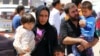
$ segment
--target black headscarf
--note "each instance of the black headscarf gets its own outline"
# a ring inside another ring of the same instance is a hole
[[[40,29],[46,29],[50,24],[49,24],[49,21],[47,21],[47,23],[45,25],[40,24],[40,22],[39,22],[39,15],[40,15],[40,13],[42,10],[46,10],[48,12],[48,15],[50,15],[50,12],[49,9],[45,6],[44,5],[39,6],[38,8],[36,9],[36,27],[40,28]],[[50,17],[48,16],[48,18]],[[49,19],[48,20],[49,20]]]
[[[44,56],[53,56],[53,52],[54,48],[58,45],[57,40],[57,32],[55,28],[49,24],[48,20],[50,20],[48,19],[45,25],[40,24],[39,19],[40,12],[43,10],[45,10],[49,13],[47,14],[50,14],[49,9],[45,6],[41,5],[43,6],[39,6],[36,10],[36,24],[34,30],[33,28],[33,32],[34,32],[36,36],[38,36],[37,33],[37,28],[38,28],[44,31],[44,33],[42,32],[43,33],[43,37],[42,38],[38,43],[36,46],[35,50],[32,52],[32,56],[41,56],[39,55]],[[49,18],[49,16],[47,17]],[[52,33],[51,34],[51,32],[52,32]],[[35,36],[35,38],[36,38],[36,37]]]

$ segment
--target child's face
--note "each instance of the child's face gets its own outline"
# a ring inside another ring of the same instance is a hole
[[[60,52],[56,52],[55,51],[54,56],[64,56],[64,53]]]
[[[23,24],[24,27],[29,30],[32,30],[34,26],[34,23],[32,22],[28,23]]]
[[[87,17],[92,15],[92,10],[87,9],[83,8],[82,7],[82,12],[83,16]]]

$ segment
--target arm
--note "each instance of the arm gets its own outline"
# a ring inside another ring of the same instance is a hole
[[[99,40],[100,39],[94,38],[95,39],[91,42],[90,43],[90,47],[92,47],[96,45]]]
[[[62,18],[60,29],[60,35],[61,37],[60,38],[61,44],[68,45],[77,44],[75,43],[80,43],[81,41],[81,39],[79,38],[75,38],[68,36],[68,30],[67,32],[68,29],[66,21],[63,19]]]
[[[21,50],[22,46],[20,42],[21,40],[21,35],[23,34],[16,32],[15,36],[13,37],[15,38],[13,44],[14,48],[16,49],[19,54],[24,52]]]
[[[24,53],[29,52],[31,51],[30,48],[31,48],[29,44],[30,42],[31,36],[32,38],[32,33],[31,32],[28,32],[24,33],[22,37],[23,37],[22,40],[22,46],[23,46],[22,48],[23,52],[26,52]]]
[[[94,34],[94,40],[93,41],[88,43],[88,45],[83,46],[81,45],[77,46],[80,51],[84,51],[82,50],[92,47],[97,44],[98,40],[99,40],[96,34],[96,31]],[[84,49],[84,47],[85,47],[85,48]]]
[[[76,43],[81,43],[82,39],[78,38],[68,37],[69,36],[65,37],[64,41],[63,39],[63,44],[67,45],[78,44]]]
[[[15,46],[18,51],[19,54],[23,54],[30,51],[29,45],[29,41],[31,40],[29,40],[31,36],[31,33],[23,31],[25,32],[21,34],[15,34],[17,35],[15,41],[16,39],[16,43],[17,43]],[[19,37],[19,35],[20,35],[20,36]]]
[[[94,33],[94,40],[91,42],[90,43],[89,47],[94,47],[92,46],[96,45],[99,40],[98,36],[97,35],[95,31]]]
[[[95,18],[94,17],[90,17],[90,19],[89,17],[86,23],[86,26],[84,27],[86,30],[90,30],[95,27]]]

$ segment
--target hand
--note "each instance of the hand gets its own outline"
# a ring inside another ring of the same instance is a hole
[[[29,52],[30,52],[30,48],[28,48],[24,51]]]
[[[80,44],[84,47],[84,49],[90,48],[88,47],[90,46],[89,42],[85,41],[87,40],[82,39]]]
[[[22,53],[17,56],[22,56],[26,53]]]
[[[86,24],[85,20],[80,20],[79,23],[80,27],[85,27],[86,25]]]
[[[80,52],[84,51],[85,49],[82,45],[78,45],[77,47]]]

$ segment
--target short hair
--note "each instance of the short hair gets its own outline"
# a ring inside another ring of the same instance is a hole
[[[73,3],[68,3],[64,6],[64,10],[67,15],[69,13],[69,9],[75,6],[77,6]]]
[[[65,53],[64,47],[62,46],[57,46],[54,51],[54,54],[56,52],[60,52]]]
[[[83,1],[81,0],[72,0],[72,3],[75,3],[76,7],[77,6]]]
[[[18,13],[19,13],[26,8],[23,7],[25,6],[20,5],[16,8],[17,12]]]
[[[52,6],[54,6],[54,7],[61,2],[59,1],[61,0],[53,0]]]
[[[22,25],[23,24],[32,22],[35,23],[35,18],[30,14],[26,13],[22,16],[21,21]]]
[[[82,4],[82,8],[86,8],[90,10],[92,10],[92,3],[88,1],[84,1]]]

